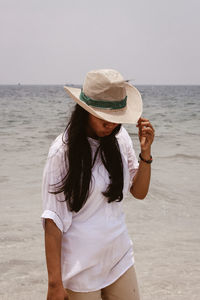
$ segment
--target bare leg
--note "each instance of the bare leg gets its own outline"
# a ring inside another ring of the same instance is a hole
[[[135,269],[133,265],[118,279],[115,282],[108,286],[102,289],[102,299],[105,300],[140,300],[139,291],[136,275]]]
[[[66,290],[68,294],[69,300],[101,300],[101,291],[89,292],[75,292],[68,289],[66,289]]]

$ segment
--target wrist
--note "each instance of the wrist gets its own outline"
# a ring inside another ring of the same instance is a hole
[[[146,155],[144,158],[141,152],[139,155],[140,161],[137,162],[140,162],[141,161],[148,164],[151,164],[153,160],[151,155],[148,155],[146,159]]]
[[[151,150],[149,149],[147,150],[141,150],[141,154],[142,158],[144,158],[146,160],[150,160],[151,156]]]
[[[49,280],[48,283],[48,287],[52,289],[54,289],[58,288],[63,287],[63,285],[62,280]]]

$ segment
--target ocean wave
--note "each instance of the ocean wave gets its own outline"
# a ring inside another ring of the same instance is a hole
[[[189,135],[192,136],[190,135],[196,136],[200,136],[200,134],[197,132],[190,132],[186,131],[185,134]]]
[[[176,154],[168,156],[157,156],[158,158],[171,159],[175,158],[178,159],[176,158],[187,159],[200,160],[200,156],[195,155],[191,155],[179,153]]]

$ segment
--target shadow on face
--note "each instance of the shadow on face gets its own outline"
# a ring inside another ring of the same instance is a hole
[[[96,117],[89,113],[88,120],[88,124],[87,129],[86,131],[88,136],[94,138],[102,137],[110,135],[115,128],[119,125],[118,123],[114,123],[106,121]]]

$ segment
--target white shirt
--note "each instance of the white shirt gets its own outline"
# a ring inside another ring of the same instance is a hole
[[[68,211],[65,200],[64,193],[54,195],[47,192],[53,190],[50,184],[57,183],[63,178],[67,171],[64,158],[64,151],[67,147],[62,141],[62,134],[60,134],[51,145],[43,174],[42,194],[43,202],[43,211],[42,218],[44,227],[44,220],[48,218],[52,219],[63,234],[62,238],[61,257],[62,279],[64,287],[79,292],[87,292],[101,289],[117,280],[134,262],[132,244],[127,231],[124,214],[122,208],[122,202],[115,202],[108,203],[107,198],[103,196],[102,192],[105,191],[109,183],[109,178],[108,174],[98,154],[92,170],[90,189],[90,193],[86,203],[78,213]],[[139,165],[133,148],[131,139],[125,128],[122,126],[120,132],[116,135],[120,148],[123,164],[124,176],[124,180],[123,199],[129,190]],[[99,144],[99,141],[88,137],[93,156]]]

